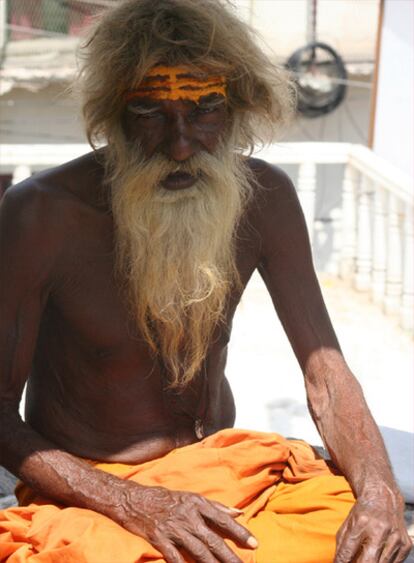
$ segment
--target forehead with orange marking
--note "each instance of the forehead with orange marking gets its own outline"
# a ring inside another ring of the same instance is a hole
[[[166,66],[156,66],[147,74],[137,88],[127,91],[126,96],[126,102],[130,101],[136,98],[149,98],[153,100],[189,100],[198,103],[201,98],[214,94],[226,97],[226,81],[224,76],[199,73],[192,71],[189,67],[181,66],[174,67]]]

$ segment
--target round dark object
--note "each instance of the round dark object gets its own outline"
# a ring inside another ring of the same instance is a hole
[[[325,43],[313,42],[295,51],[289,58],[285,65],[295,74],[298,92],[298,111],[305,116],[310,118],[317,117],[329,113],[339,106],[345,97],[347,86],[346,87],[347,74],[344,62],[334,49]]]

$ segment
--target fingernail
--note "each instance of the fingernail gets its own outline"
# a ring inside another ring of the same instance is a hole
[[[234,507],[230,507],[231,510],[240,514],[243,514],[244,511],[240,509]]]
[[[247,545],[252,548],[257,548],[258,546],[258,541],[252,536],[251,535],[247,541]]]

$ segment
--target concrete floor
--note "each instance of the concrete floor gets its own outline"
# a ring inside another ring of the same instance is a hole
[[[347,362],[362,385],[369,406],[381,430],[394,466],[394,470],[408,502],[414,503],[414,416],[413,412],[414,394],[413,368],[414,364],[414,350],[412,338],[401,330],[395,322],[387,317],[362,294],[352,290],[344,282],[331,277],[321,276],[321,283],[326,303]],[[266,431],[271,429],[287,436],[302,438],[316,445],[323,444],[307,411],[303,379],[300,369],[277,317],[265,287],[259,276],[255,275],[251,280],[236,314],[230,347],[227,374],[235,396],[237,411],[236,426]]]
[[[412,337],[400,329],[395,321],[386,316],[370,302],[366,295],[353,291],[347,284],[335,278],[321,275],[320,279],[324,297],[344,355],[351,369],[361,383],[367,402],[383,436],[393,467],[394,473],[407,502],[405,515],[409,534],[414,541],[414,383],[413,377],[414,350]],[[265,431],[275,431],[284,435],[304,439],[315,445],[323,445],[308,412],[302,374],[262,281],[258,275],[254,275],[247,288],[235,317],[226,373],[234,393],[237,411],[236,426]],[[414,547],[405,562],[414,563]]]

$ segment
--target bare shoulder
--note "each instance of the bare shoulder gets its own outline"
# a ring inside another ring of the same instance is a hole
[[[0,204],[0,218],[2,234],[7,236],[16,235],[20,239],[28,237],[40,238],[50,243],[59,238],[59,233],[63,233],[69,227],[73,227],[81,214],[93,209],[92,203],[94,196],[90,194],[95,188],[98,178],[91,155],[86,155],[57,167],[40,172],[7,190]]]
[[[304,220],[302,211],[294,184],[286,172],[277,166],[256,158],[250,158],[248,162],[250,168],[253,174],[255,184],[254,188],[253,206],[255,210],[256,220],[263,233],[269,235],[270,232],[274,236],[275,232],[281,235],[293,229],[303,228],[304,224]]]
[[[49,228],[59,229],[59,226],[63,227],[67,221],[75,219],[77,214],[81,213],[82,208],[94,208],[95,196],[97,185],[101,186],[102,180],[102,168],[97,162],[92,152],[81,157],[56,167],[42,171],[8,189],[1,202],[1,219],[2,223],[18,224],[20,229],[24,226],[24,231],[38,228],[47,232]]]
[[[262,188],[261,193],[271,198],[278,197],[283,198],[296,191],[290,178],[284,170],[277,166],[261,159],[255,158],[248,158],[248,165],[253,174],[255,180],[260,188]]]

